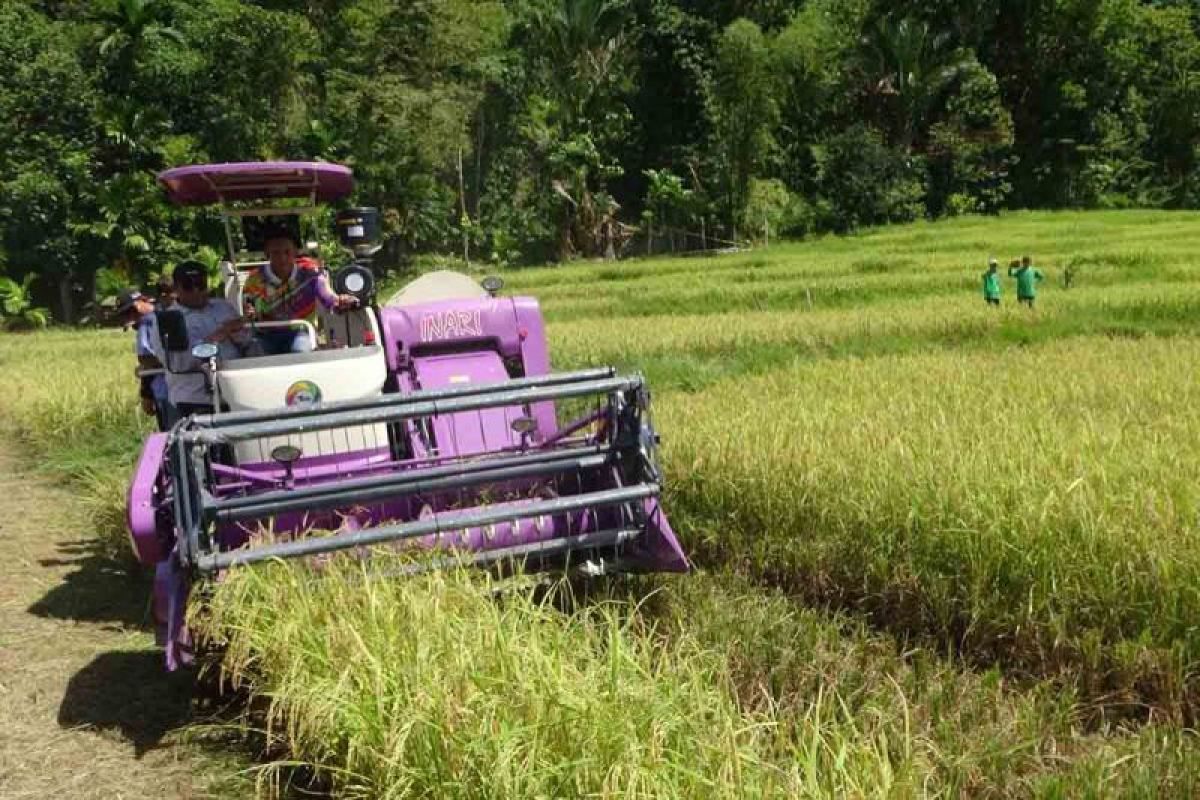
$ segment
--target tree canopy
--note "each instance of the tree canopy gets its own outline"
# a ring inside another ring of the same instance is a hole
[[[1031,207],[1200,206],[1200,39],[1194,3],[1076,0],[884,2],[877,0],[296,0],[0,0],[0,275],[63,320],[78,320],[95,300],[121,283],[139,283],[221,242],[212,213],[168,208],[153,178],[158,169],[187,163],[275,158],[332,160],[354,167],[359,201],[381,207],[390,263],[424,252],[454,253],[485,261],[519,263],[616,253],[636,231],[704,230],[714,240],[847,229],[890,221]]]

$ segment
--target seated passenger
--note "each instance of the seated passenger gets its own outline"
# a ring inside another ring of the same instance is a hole
[[[248,276],[242,290],[246,318],[259,321],[291,321],[302,320],[317,324],[317,302],[327,309],[345,310],[357,306],[357,299],[350,295],[336,295],[330,287],[326,275],[311,258],[297,259],[297,244],[286,229],[275,229],[265,234],[264,251],[269,262]],[[267,355],[276,355],[291,352],[304,352],[311,349],[309,337],[297,335],[298,328],[274,328],[257,331],[257,337]]]
[[[143,411],[147,414],[155,416],[160,431],[167,431],[169,419],[167,385],[162,371],[162,366],[154,352],[154,341],[157,334],[155,323],[156,304],[152,299],[132,288],[119,294],[115,314],[125,325],[132,325],[136,332],[135,346],[140,384],[140,398]],[[148,375],[142,374],[142,370],[155,371],[159,374]]]
[[[176,267],[173,274],[176,303],[172,308],[183,316],[188,339],[188,349],[202,342],[217,343],[222,360],[238,358],[250,339],[244,328],[245,324],[233,306],[222,299],[214,299],[209,296],[207,270],[197,261],[184,261]],[[168,353],[160,338],[153,343],[159,361],[169,366],[166,378],[168,399],[173,413],[170,423],[192,414],[212,413],[214,409],[211,389],[199,363],[188,353]]]

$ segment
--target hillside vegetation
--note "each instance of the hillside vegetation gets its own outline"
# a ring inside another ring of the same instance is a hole
[[[60,320],[96,319],[97,304],[125,285],[143,285],[188,257],[214,265],[222,238],[213,212],[170,209],[154,179],[162,169],[191,163],[318,159],[351,165],[357,184],[352,203],[382,210],[383,262],[395,266],[426,254],[453,254],[496,265],[725,247],[732,243],[852,231],[871,225],[1020,209],[1196,208],[1200,201],[1200,26],[1193,3],[1120,0],[1027,3],[854,0],[275,0],[0,0],[0,305],[10,325],[38,325],[49,307]]]

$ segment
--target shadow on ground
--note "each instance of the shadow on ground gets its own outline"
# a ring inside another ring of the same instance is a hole
[[[83,727],[100,731],[115,730],[131,743],[139,757],[159,744],[168,733],[192,721],[193,676],[187,672],[167,673],[164,668],[162,654],[157,649],[107,652],[97,656],[70,679],[59,708],[58,721],[61,726],[69,728]]]
[[[118,736],[131,744],[138,759],[159,747],[171,747],[178,738],[198,746],[210,760],[229,765],[231,796],[248,796],[246,765],[287,758],[287,752],[270,746],[254,728],[246,729],[244,714],[252,711],[250,697],[221,686],[215,666],[219,653],[205,651],[202,656],[210,668],[203,670],[191,668],[168,674],[160,648],[114,650],[100,653],[69,679],[58,710],[57,722],[62,727]],[[127,556],[115,556],[98,540],[82,539],[58,544],[57,557],[39,562],[47,570],[70,570],[27,611],[42,617],[98,624],[123,631],[147,630],[150,622],[149,606],[152,578],[147,570],[136,569]],[[278,771],[281,797],[327,797],[328,788],[319,777],[304,768],[284,767]]]
[[[138,757],[157,746],[169,732],[194,721],[192,703],[195,681],[192,671],[166,672],[162,652],[156,648],[112,651],[101,653],[69,679],[58,713],[59,725],[69,728],[81,727],[101,731],[115,730],[132,744]],[[110,554],[99,540],[83,538],[57,544],[57,557],[42,560],[39,565],[50,570],[67,570],[59,581],[27,609],[31,614],[50,618],[104,624],[124,630],[144,628],[149,621],[148,604],[151,588],[150,576],[132,567],[128,558]]]
[[[131,561],[126,557],[112,555],[97,539],[82,539],[58,544],[59,558],[41,560],[40,565],[47,568],[72,567],[60,582],[29,607],[29,612],[38,616],[87,622],[110,623],[125,627],[141,627],[149,622],[148,605],[151,588],[151,577],[140,570],[131,570]]]

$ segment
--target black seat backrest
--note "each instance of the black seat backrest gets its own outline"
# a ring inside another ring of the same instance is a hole
[[[169,309],[156,312],[156,322],[162,346],[165,352],[169,353],[190,352],[188,332],[184,315],[178,309]]]

